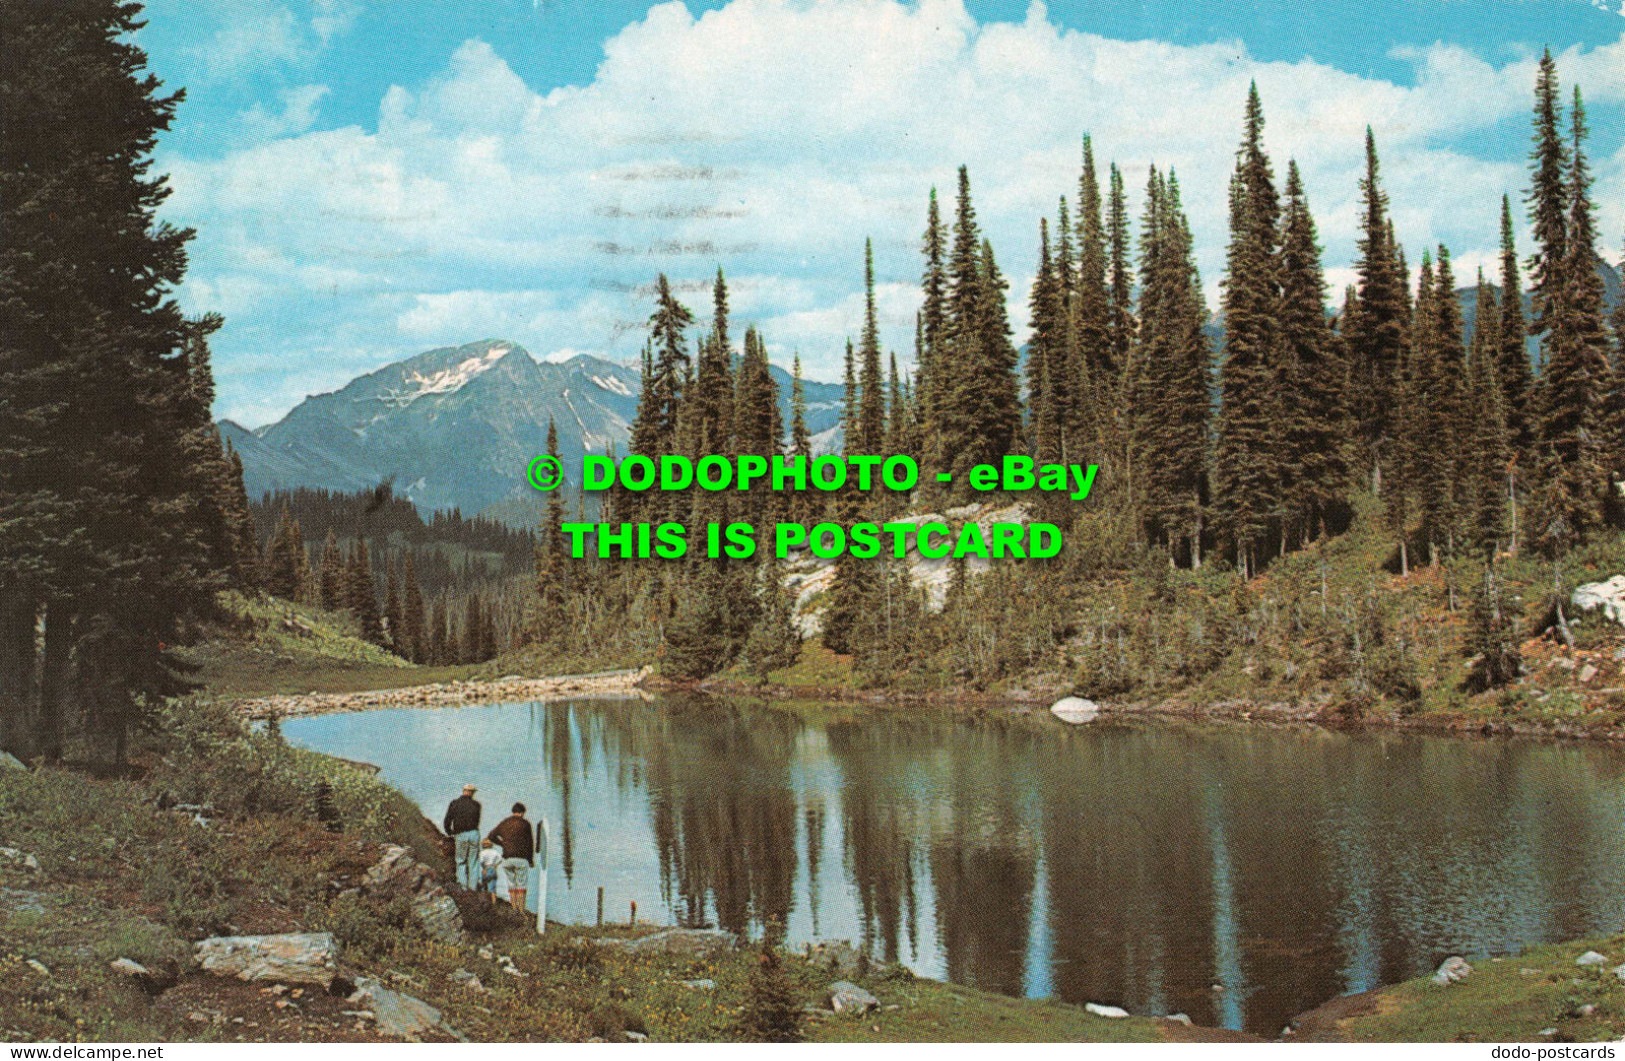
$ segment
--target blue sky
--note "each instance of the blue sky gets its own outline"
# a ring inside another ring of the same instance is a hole
[[[1302,166],[1335,287],[1348,279],[1362,128],[1375,126],[1401,238],[1409,248],[1448,242],[1464,279],[1493,253],[1499,195],[1523,189],[1532,58],[1548,43],[1588,98],[1602,232],[1611,257],[1625,235],[1625,0],[1411,0],[1026,4],[1004,0],[764,0],[654,5],[623,0],[151,0],[141,39],[158,74],[189,96],[159,155],[177,190],[165,216],[199,229],[183,304],[227,315],[216,345],[220,413],[254,426],[275,419],[304,396],[428,347],[503,335],[541,356],[635,355],[654,274],[667,271],[697,309],[709,302],[701,286],[720,264],[730,276],[737,315],[762,327],[776,361],[800,352],[811,376],[836,379],[842,341],[858,327],[863,237],[875,238],[884,338],[908,360],[926,193],[968,163],[980,217],[1012,282],[1012,318],[1022,327],[1039,218],[1076,191],[1079,136],[1092,131],[1099,157],[1121,163],[1136,211],[1149,164],[1178,168],[1210,298],[1216,298],[1224,236],[1224,187],[1247,81],[1259,80],[1278,172],[1290,154]]]

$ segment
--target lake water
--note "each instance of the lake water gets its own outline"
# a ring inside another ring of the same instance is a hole
[[[488,831],[516,799],[551,819],[549,917],[560,922],[593,922],[598,887],[606,889],[606,919],[624,920],[635,899],[640,920],[757,932],[765,918],[785,924],[790,940],[851,939],[922,974],[1007,994],[1121,1005],[1138,1014],[1185,1012],[1198,1022],[1274,1035],[1291,1016],[1335,996],[1427,973],[1446,955],[1485,956],[1625,925],[1625,754],[1606,746],[1136,721],[1069,727],[1043,714],[955,715],[837,708],[810,714],[698,696],[365,712],[286,721],[282,732],[295,744],[375,764],[436,823],[465,781],[479,785]]]

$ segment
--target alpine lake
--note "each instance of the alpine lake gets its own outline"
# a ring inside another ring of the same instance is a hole
[[[1242,724],[1200,724],[1110,715],[1072,727],[1039,710],[962,714],[927,708],[791,707],[681,694],[652,697],[373,711],[288,719],[281,730],[292,744],[373,764],[436,823],[465,782],[478,785],[486,832],[519,800],[550,823],[548,916],[556,922],[593,924],[603,888],[606,920],[626,921],[635,901],[640,922],[716,927],[756,936],[769,921],[783,925],[788,943],[847,939],[920,974],[1011,995],[1119,1005],[1138,1015],[1187,1014],[1196,1022],[1274,1036],[1291,1017],[1336,996],[1429,973],[1452,953],[1476,960],[1625,925],[1625,750],[1602,745]]]

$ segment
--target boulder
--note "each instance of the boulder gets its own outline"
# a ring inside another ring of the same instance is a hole
[[[1452,956],[1443,961],[1431,978],[1436,985],[1445,986],[1465,979],[1473,973],[1473,967],[1460,956]]]
[[[1572,596],[1573,604],[1582,610],[1589,611],[1600,607],[1608,619],[1625,626],[1625,573],[1601,582],[1584,584],[1576,588]]]
[[[730,932],[712,929],[669,928],[640,938],[602,941],[603,946],[616,948],[629,953],[653,953],[690,955],[700,957],[708,957],[735,949],[738,939]]]
[[[1124,1009],[1119,1007],[1092,1003],[1086,1003],[1084,1007],[1087,1012],[1100,1017],[1110,1019],[1124,1019],[1131,1015]]]
[[[27,768],[19,759],[7,752],[0,751],[0,770],[26,770]]]
[[[862,1014],[879,1008],[880,1002],[874,995],[855,984],[845,980],[832,983],[828,988],[828,1001],[830,1009],[839,1014]]]
[[[458,946],[466,941],[465,924],[456,903],[439,884],[432,870],[412,857],[408,849],[399,845],[389,845],[378,862],[368,869],[361,886],[369,893],[387,896],[404,896],[410,900],[414,916],[429,936],[439,942]]]
[[[1192,1026],[1194,1021],[1186,1014],[1182,1012],[1168,1015],[1162,1019],[1172,1022],[1179,1023],[1186,1026]]]
[[[687,989],[701,991],[712,991],[716,989],[716,983],[714,979],[706,978],[687,980],[681,981],[681,985]]]
[[[438,1031],[463,1041],[463,1037],[454,1032],[444,1023],[441,1011],[417,998],[384,987],[378,980],[368,977],[361,977],[357,979],[356,991],[348,997],[348,1001],[371,1013],[377,1030],[382,1034],[409,1041],[419,1041],[426,1032]]]
[[[340,945],[331,933],[292,933],[286,934],[254,936],[212,937],[196,944],[198,964],[206,972],[251,982],[262,982],[317,985],[325,989],[331,986],[337,974]]]
[[[1615,976],[1624,983],[1625,981],[1625,964],[1615,967],[1612,971]]]
[[[1050,709],[1052,714],[1062,721],[1072,724],[1083,724],[1095,721],[1099,717],[1100,711],[1098,705],[1090,700],[1074,696],[1068,696],[1057,701]]]
[[[1607,963],[1607,958],[1603,955],[1593,950],[1589,950],[1576,959],[1575,964],[1578,966],[1588,966],[1603,965]]]

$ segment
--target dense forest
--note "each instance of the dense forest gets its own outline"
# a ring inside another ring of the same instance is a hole
[[[1031,667],[1065,671],[1087,692],[1123,692],[1125,671],[1156,672],[1144,655],[1185,639],[1172,668],[1189,673],[1259,624],[1245,583],[1309,547],[1360,530],[1386,546],[1379,565],[1398,575],[1447,565],[1474,617],[1467,645],[1481,686],[1504,684],[1518,673],[1516,628],[1497,572],[1510,557],[1560,558],[1620,526],[1625,459],[1625,308],[1605,309],[1580,89],[1565,99],[1549,52],[1536,82],[1530,186],[1522,196],[1535,243],[1520,257],[1511,194],[1482,207],[1501,227],[1499,271],[1478,277],[1472,327],[1465,324],[1449,247],[1422,248],[1414,277],[1394,224],[1375,138],[1367,131],[1356,279],[1332,313],[1308,190],[1291,159],[1281,181],[1264,145],[1265,110],[1255,86],[1246,99],[1229,195],[1230,232],[1214,343],[1176,173],[1152,165],[1136,221],[1117,165],[1102,179],[1087,135],[1076,197],[1040,223],[1029,342],[1020,356],[1006,314],[1007,281],[977,223],[968,171],[960,169],[951,220],[929,193],[912,376],[878,342],[872,263],[866,262],[866,316],[856,344],[847,344],[843,431],[848,455],[913,454],[922,464],[917,496],[772,494],[612,495],[607,521],[854,521],[883,519],[905,505],[937,512],[972,501],[963,471],[1011,452],[1101,466],[1088,503],[1033,499],[1033,515],[1068,527],[1062,558],[1005,564],[974,580],[955,570],[944,608],[934,610],[897,561],[840,559],[822,610],[821,641],[880,684],[984,684]],[[777,561],[688,560],[684,563],[566,559],[555,509],[542,533],[536,638],[572,655],[658,655],[668,674],[696,678],[734,665],[762,675],[797,658],[800,635]],[[763,337],[748,327],[735,357],[725,279],[717,273],[710,316],[690,346],[695,316],[659,277],[630,449],[641,455],[809,453],[798,401],[786,432],[776,421]],[[1323,572],[1319,609],[1357,684],[1408,690],[1406,647],[1387,636],[1377,594],[1329,609]],[[1239,602],[1223,615],[1181,612],[1180,584]],[[1143,609],[1176,615],[1180,633],[1144,621]],[[935,483],[940,470],[956,472],[951,488]],[[1131,583],[1133,595],[1100,592]]]
[[[524,583],[533,566],[534,535],[485,519],[464,517],[458,510],[436,512],[426,523],[415,506],[383,484],[374,490],[342,494],[317,488],[272,492],[250,506],[259,540],[263,543],[268,591],[277,598],[351,612],[359,621],[362,636],[416,663],[443,665],[489,661],[515,644],[523,627]]]

